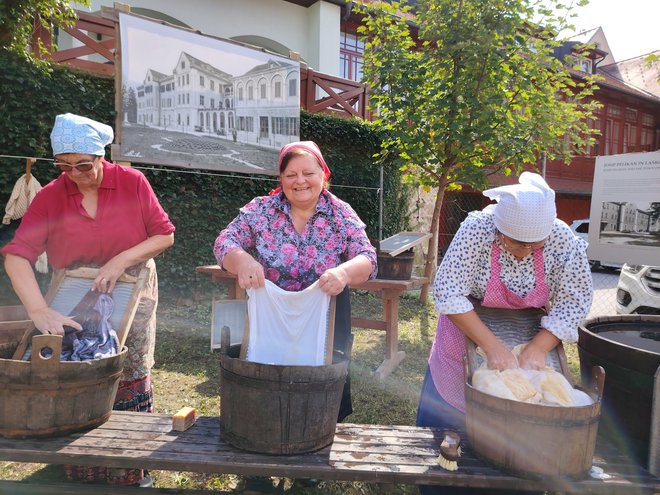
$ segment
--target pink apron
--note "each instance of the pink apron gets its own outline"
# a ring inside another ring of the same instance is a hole
[[[445,314],[439,316],[435,340],[429,358],[429,366],[435,387],[443,399],[458,410],[465,412],[465,404],[464,389],[465,379],[463,365],[463,357],[466,353],[465,336],[451,321]],[[542,248],[534,251],[535,288],[526,296],[522,297],[510,291],[501,280],[500,249],[495,240],[491,252],[491,277],[488,282],[481,305],[486,307],[512,309],[541,308],[548,304],[549,289],[545,280]],[[497,337],[497,329],[490,328],[494,332]]]

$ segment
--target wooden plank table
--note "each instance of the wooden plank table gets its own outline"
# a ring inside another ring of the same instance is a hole
[[[406,291],[419,288],[429,280],[424,277],[413,277],[407,280],[395,280],[379,279],[369,280],[361,284],[351,285],[351,289],[364,290],[377,294],[383,301],[383,320],[379,320],[359,318],[352,318],[352,325],[355,327],[373,329],[385,331],[385,356],[384,360],[374,373],[378,378],[382,379],[389,375],[405,357],[405,352],[398,350],[398,323],[399,297]],[[230,273],[216,265],[198,266],[196,272],[209,274],[213,282],[228,285],[228,299],[245,299],[245,291],[237,284],[236,275]]]
[[[383,302],[383,320],[352,318],[352,325],[356,327],[381,330],[385,331],[385,359],[373,374],[382,380],[391,373],[405,357],[405,351],[398,350],[398,324],[399,302],[400,296],[406,291],[420,288],[423,284],[428,282],[428,278],[422,277],[411,277],[411,279],[403,280],[373,279],[360,284],[352,285],[351,289],[366,290],[379,295]]]
[[[193,427],[184,432],[172,431],[170,415],[114,411],[108,422],[90,431],[45,439],[16,439],[0,438],[0,460],[54,464],[99,465],[111,467],[179,471],[337,480],[395,484],[428,484],[432,485],[556,491],[580,494],[651,494],[660,492],[660,479],[631,464],[629,459],[612,451],[604,456],[598,449],[594,464],[603,469],[610,479],[602,480],[588,478],[580,481],[558,480],[530,480],[507,475],[479,461],[471,451],[470,446],[464,441],[458,470],[454,472],[445,471],[436,464],[440,434],[438,430],[423,427],[345,424],[338,424],[333,444],[313,453],[289,456],[257,454],[239,450],[223,442],[219,436],[220,422],[219,417],[201,417]],[[71,483],[72,490],[63,493],[76,493],[73,487],[86,485]],[[58,493],[38,491],[35,485],[30,493]],[[13,482],[0,482],[0,493],[3,486]],[[115,487],[111,493],[121,493]]]

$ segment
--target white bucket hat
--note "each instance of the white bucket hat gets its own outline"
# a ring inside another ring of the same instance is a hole
[[[524,242],[538,242],[548,237],[552,229],[556,216],[555,193],[540,175],[530,172],[523,172],[519,179],[519,184],[508,185],[482,191],[485,196],[496,201],[495,205],[489,205],[483,210],[494,214],[494,223],[499,231],[512,239]]]

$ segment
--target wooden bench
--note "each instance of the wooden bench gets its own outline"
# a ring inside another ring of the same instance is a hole
[[[193,427],[184,432],[172,431],[170,415],[126,412],[113,412],[109,421],[90,431],[45,439],[16,439],[0,438],[0,460],[33,463],[92,465],[160,470],[354,481],[394,484],[428,484],[432,485],[556,491],[567,493],[618,494],[651,494],[660,492],[660,480],[630,462],[626,457],[603,447],[596,450],[595,465],[601,467],[609,477],[606,481],[589,478],[580,481],[558,480],[528,480],[508,475],[485,464],[476,458],[465,441],[457,472],[447,472],[436,464],[440,434],[437,430],[423,427],[344,424],[338,424],[333,444],[314,453],[289,456],[256,454],[237,449],[223,442],[219,436],[220,419],[216,417],[201,417]],[[29,493],[33,495],[51,493],[89,493],[93,487],[79,483],[35,485],[4,481],[0,483],[0,493]],[[103,493],[130,493],[131,488],[103,486]],[[21,492],[26,486],[31,489]]]
[[[398,350],[398,322],[399,298],[406,291],[420,288],[424,283],[428,282],[428,278],[420,277],[413,277],[407,280],[395,280],[379,279],[369,280],[363,283],[351,286],[351,289],[366,290],[378,295],[383,301],[383,320],[359,318],[352,318],[352,325],[355,327],[381,330],[385,332],[385,359],[373,374],[380,379],[387,377],[405,357],[405,352]],[[198,266],[195,271],[210,275],[213,282],[225,284],[228,288],[228,299],[245,299],[245,292],[236,282],[236,276],[224,270],[217,265]]]

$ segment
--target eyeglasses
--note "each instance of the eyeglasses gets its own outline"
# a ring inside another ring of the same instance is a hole
[[[512,251],[516,251],[523,250],[532,251],[543,248],[546,242],[546,239],[533,243],[522,243],[518,241],[508,238],[500,232],[499,234],[501,242],[507,250]]]
[[[58,168],[63,172],[71,172],[74,168],[80,172],[84,172],[88,171],[92,169],[94,165],[94,161],[90,161],[80,162],[74,165],[72,165],[66,162],[54,161],[54,166]]]

